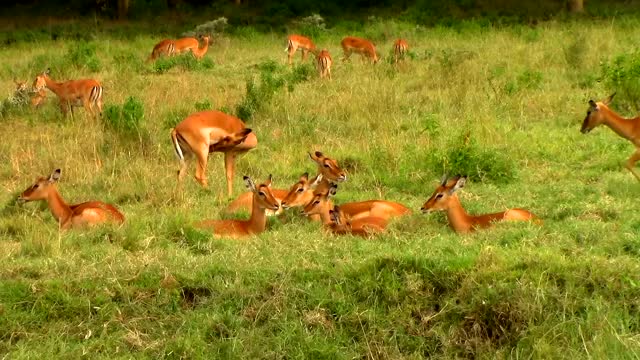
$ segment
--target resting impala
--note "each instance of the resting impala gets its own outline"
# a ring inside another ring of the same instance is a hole
[[[44,88],[38,89],[30,89],[28,86],[26,81],[18,81],[14,79],[14,82],[16,86],[16,90],[14,94],[14,98],[18,98],[25,102],[28,98],[32,107],[39,107],[46,99],[46,92]]]
[[[309,38],[299,35],[292,34],[287,37],[287,45],[284,51],[288,53],[288,64],[292,66],[292,60],[295,53],[297,49],[301,49],[303,63],[306,59],[308,52],[316,52],[316,46]]]
[[[356,37],[346,37],[341,41],[341,45],[344,53],[343,61],[347,61],[353,52],[360,54],[364,58],[368,58],[372,60],[375,65],[379,60],[375,47],[371,41],[364,39]]]
[[[288,208],[304,206],[310,200],[313,195],[313,188],[322,181],[322,173],[310,180],[308,173],[304,173],[299,179],[289,190],[281,189],[271,189],[273,195],[281,206],[277,213],[267,209],[266,216],[278,215]],[[241,194],[225,208],[225,212],[229,213],[236,212],[241,210],[250,211],[252,207],[253,193],[249,191]]]
[[[330,216],[333,223],[329,226],[332,231],[337,234],[351,234],[366,237],[370,236],[376,233],[384,232],[385,229],[388,223],[388,220],[383,218],[373,216],[369,216],[353,220],[350,219],[343,214],[340,207],[336,205],[333,210],[330,210]]]
[[[320,78],[329,77],[327,78],[331,79],[331,73],[332,59],[329,53],[326,49],[324,49],[318,53],[317,58],[317,65],[319,73]]]
[[[461,204],[456,192],[466,184],[466,177],[457,176],[449,179],[444,175],[439,186],[438,186],[432,195],[421,208],[422,212],[446,211],[449,224],[454,231],[458,233],[466,233],[474,231],[480,228],[491,227],[495,221],[512,220],[527,221],[534,220],[539,223],[535,215],[524,209],[512,209],[502,212],[475,216],[467,214]]]
[[[370,217],[380,218],[387,220],[391,218],[410,214],[411,212],[408,208],[401,204],[389,201],[379,200],[370,200],[366,201],[346,203],[340,205],[341,212],[353,221],[363,218]],[[334,184],[329,187],[319,187],[314,191],[312,200],[303,208],[303,213],[308,216],[318,214],[324,224],[331,224],[330,212],[334,207],[331,198],[337,193],[337,184]]]
[[[57,189],[56,184],[61,175],[61,169],[56,169],[48,178],[42,177],[38,178],[35,183],[25,190],[20,196],[18,200],[24,202],[33,201],[46,200],[52,214],[57,221],[61,229],[67,229],[71,227],[78,227],[108,222],[123,223],[125,219],[123,214],[116,208],[113,205],[98,201],[94,201],[86,202],[74,205],[68,205],[61,196]]]
[[[300,207],[305,205],[310,201],[313,196],[313,188],[317,188],[321,184],[327,188],[332,183],[346,180],[346,174],[339,166],[336,160],[327,157],[317,150],[314,154],[309,153],[309,158],[318,165],[318,174],[313,180],[309,180],[308,173],[303,174],[297,183],[292,186],[290,190],[272,189],[274,195],[282,205],[282,210],[294,207]],[[250,210],[252,202],[252,192],[247,192],[242,194],[229,205],[225,211],[232,212],[240,210]],[[274,212],[268,211],[266,215],[273,216]],[[319,217],[313,216],[313,220],[319,220]]]
[[[274,196],[271,189],[271,185],[272,179],[270,174],[268,180],[265,182],[256,186],[252,180],[246,176],[243,178],[247,187],[253,193],[251,217],[246,221],[240,220],[206,220],[195,225],[199,227],[213,230],[214,234],[217,236],[232,237],[236,238],[260,233],[265,230],[267,217],[266,210],[277,211],[279,208],[279,202]]]
[[[589,133],[592,129],[602,124],[607,126],[620,136],[630,141],[635,147],[635,151],[625,163],[625,167],[640,181],[640,175],[634,168],[635,164],[640,158],[640,117],[626,119],[613,111],[608,106],[615,95],[615,93],[599,103],[592,100],[589,101],[589,108],[581,128],[583,134]]]
[[[202,111],[190,115],[178,124],[171,132],[172,144],[180,162],[180,168],[178,172],[178,180],[180,184],[186,173],[186,166],[185,156],[194,153],[197,159],[195,177],[203,187],[207,187],[206,167],[209,153],[214,152],[224,152],[225,169],[228,195],[232,196],[233,180],[235,169],[235,161],[238,156],[256,147],[257,139],[250,129],[246,128],[244,122],[236,117],[217,111]]]
[[[400,60],[404,60],[405,57],[408,50],[408,43],[403,39],[397,39],[395,43],[394,44],[394,63],[397,64]]]
[[[46,71],[36,76],[33,86],[37,91],[47,88],[53,92],[58,98],[60,102],[60,107],[64,117],[70,109],[73,117],[73,107],[83,107],[94,116],[102,114],[103,98],[103,89],[98,81],[91,79],[70,80],[63,82],[55,82],[49,76],[50,71],[48,68]]]
[[[174,55],[175,51],[175,45],[173,40],[169,39],[164,39],[155,45],[153,49],[151,54],[147,60],[147,62],[155,61],[158,57],[164,56],[169,57]]]

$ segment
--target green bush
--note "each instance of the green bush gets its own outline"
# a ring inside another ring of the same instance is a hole
[[[105,127],[125,137],[129,137],[133,135],[140,136],[144,129],[144,107],[142,102],[138,99],[130,95],[122,106],[116,105],[107,105],[104,111],[104,116],[101,118]]]
[[[450,145],[432,153],[430,161],[432,167],[436,173],[443,173],[467,175],[473,182],[479,182],[508,183],[515,179],[516,175],[516,167],[513,161],[501,151],[497,149],[478,145],[474,138],[470,136],[470,132],[465,132],[454,139]]]
[[[86,69],[92,72],[100,71],[101,67],[101,63],[96,53],[97,44],[81,41],[73,45],[70,45],[64,58],[75,67],[79,69]]]
[[[163,57],[156,60],[153,64],[153,71],[156,73],[161,74],[166,72],[175,67],[177,67],[185,71],[205,71],[213,68],[214,64],[212,58],[205,57],[200,60],[196,59],[190,51],[188,54],[170,57]]]
[[[195,103],[195,109],[198,111],[202,111],[209,110],[213,109],[213,106],[209,100],[203,100],[205,101]]]
[[[632,109],[636,111],[640,111],[640,81],[637,80],[640,78],[640,51],[637,50],[633,52],[619,55],[613,58],[610,62],[606,62],[602,64],[602,79],[609,93],[617,92],[616,104],[628,110]]]

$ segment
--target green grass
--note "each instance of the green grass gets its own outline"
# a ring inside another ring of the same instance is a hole
[[[13,78],[30,80],[48,64],[55,79],[95,77],[103,83],[105,103],[119,123],[100,123],[78,109],[75,119],[62,119],[52,93],[43,108],[2,111],[0,121],[5,133],[0,151],[0,356],[13,359],[41,357],[76,358],[386,358],[630,358],[640,357],[640,241],[639,184],[621,165],[634,148],[604,127],[584,136],[578,132],[590,98],[602,98],[615,90],[603,76],[603,65],[622,58],[631,65],[640,32],[640,19],[628,18],[612,21],[547,22],[534,27],[427,28],[380,20],[366,32],[386,55],[396,37],[406,37],[414,55],[397,70],[385,60],[372,67],[356,58],[342,64],[339,43],[344,33],[327,29],[316,42],[334,57],[333,81],[322,81],[306,68],[286,69],[283,34],[243,34],[217,38],[206,56],[207,65],[170,66],[161,74],[143,63],[158,39],[143,35],[124,40],[101,33],[91,40],[91,64],[99,64],[93,72],[70,63],[74,40],[15,43],[3,49],[0,86],[7,98],[14,91]],[[218,218],[228,201],[220,156],[210,157],[208,191],[192,180],[193,162],[182,194],[176,193],[176,162],[167,130],[184,116],[206,107],[234,113],[247,99],[246,83],[255,82],[257,90],[249,96],[259,100],[248,123],[258,136],[259,147],[238,160],[235,193],[243,191],[240,175],[262,179],[272,172],[277,188],[288,188],[303,172],[316,170],[306,153],[317,149],[338,160],[349,172],[349,180],[338,189],[337,202],[381,198],[404,203],[416,213],[393,224],[387,233],[372,239],[333,236],[295,214],[270,221],[266,233],[242,241],[217,239],[190,226],[197,220]],[[60,233],[45,204],[14,205],[17,194],[58,166],[64,171],[58,188],[70,203],[96,199],[115,203],[128,217],[125,226]],[[438,183],[443,172],[469,172],[471,179],[459,196],[470,213],[483,213],[523,206],[541,217],[545,224],[507,223],[469,235],[455,235],[442,214],[422,215],[418,210]],[[130,127],[144,136],[124,136]]]

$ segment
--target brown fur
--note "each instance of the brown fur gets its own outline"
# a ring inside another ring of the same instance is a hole
[[[164,56],[169,57],[174,55],[175,49],[174,41],[170,39],[164,39],[156,44],[153,49],[151,54],[147,60],[147,62],[155,61],[158,57]]]
[[[353,52],[360,54],[363,58],[367,58],[371,60],[374,64],[379,61],[374,44],[368,40],[356,37],[346,37],[341,41],[341,45],[344,53],[343,61],[347,61]]]
[[[331,73],[332,59],[329,53],[325,48],[317,55],[317,66],[319,73],[319,77],[322,78],[329,77],[327,78],[331,79]]]
[[[394,44],[394,64],[398,64],[399,61],[404,60],[406,54],[408,50],[408,43],[403,39],[397,39]]]
[[[302,55],[302,61],[304,62],[309,52],[315,53],[316,47],[314,43],[308,38],[300,35],[292,34],[287,37],[287,46],[284,51],[288,53],[288,64],[292,66],[292,60],[295,53],[300,48]]]
[[[48,70],[36,76],[33,86],[36,90],[40,90],[45,87],[51,90],[57,96],[60,101],[60,107],[65,117],[70,109],[73,116],[73,107],[83,107],[94,116],[102,115],[103,98],[102,94],[103,90],[99,82],[93,79],[89,79],[71,80],[63,82],[55,82],[49,77]]]

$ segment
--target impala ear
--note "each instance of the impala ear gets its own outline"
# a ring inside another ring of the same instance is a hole
[[[609,105],[613,99],[616,94],[616,92],[615,92],[612,94],[604,100],[603,99],[603,103],[606,105]]]
[[[55,170],[54,170],[48,179],[49,182],[52,183],[56,182],[60,179],[61,175],[61,169],[57,169]]]
[[[591,99],[590,101],[589,99],[589,104],[592,110],[598,110],[598,109],[597,105],[595,101]]]
[[[256,188],[255,184],[251,178],[247,176],[243,176],[243,179],[247,188],[251,191],[254,192],[256,192]]]
[[[315,187],[319,185],[323,178],[323,176],[322,174],[318,174],[312,182],[311,181],[310,187]]]
[[[317,163],[320,162],[320,158],[324,156],[323,155],[321,152],[317,151],[314,154],[310,153],[309,154],[310,159],[315,162]]]
[[[43,74],[48,75],[51,73],[51,69],[49,68],[47,68],[43,73]]]
[[[330,198],[336,195],[338,186],[337,184],[333,184],[329,189],[327,196],[329,198]]]
[[[269,174],[267,181],[263,184],[267,186],[267,187],[271,187],[272,181],[272,176],[273,175]]]
[[[461,176],[463,177],[458,176],[457,179],[456,183],[452,189],[450,190],[450,194],[452,194],[461,188],[465,186],[467,178],[466,176]]]
[[[309,178],[308,180],[309,175],[308,172],[306,172],[302,174],[300,178],[301,181],[308,182]]]
[[[442,177],[440,181],[441,182],[441,186],[445,186],[447,182],[448,178],[447,174],[445,172]]]

